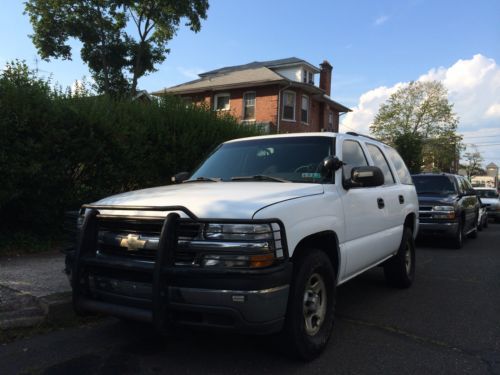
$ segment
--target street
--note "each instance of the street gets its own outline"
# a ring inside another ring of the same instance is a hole
[[[321,357],[310,363],[298,362],[283,355],[270,338],[185,330],[174,331],[168,338],[158,338],[145,325],[125,323],[114,319],[106,319],[95,324],[53,332],[0,345],[0,374],[131,374],[142,373],[197,374],[201,373],[234,374],[272,373],[301,374],[331,373],[342,374],[500,374],[500,224],[490,223],[490,227],[479,233],[478,239],[467,239],[463,248],[458,250],[447,247],[445,241],[429,241],[418,243],[416,281],[409,290],[397,290],[386,286],[381,268],[374,269],[340,287],[337,292],[336,326],[328,347]]]

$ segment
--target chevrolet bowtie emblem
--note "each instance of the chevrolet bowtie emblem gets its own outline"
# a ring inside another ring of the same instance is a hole
[[[128,234],[127,238],[122,238],[120,244],[121,247],[127,247],[129,252],[130,251],[135,251],[139,249],[143,249],[144,248],[147,241],[148,240],[140,240],[140,236],[132,234]]]

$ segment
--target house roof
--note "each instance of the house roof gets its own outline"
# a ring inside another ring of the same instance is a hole
[[[159,95],[167,93],[172,94],[186,94],[200,92],[210,90],[214,91],[223,89],[248,86],[248,84],[257,85],[264,85],[287,81],[284,77],[265,67],[259,67],[257,68],[249,68],[244,70],[230,71],[216,75],[204,76],[202,78],[155,92],[151,93],[154,95]]]
[[[304,60],[293,57],[289,58],[259,62],[256,61],[248,64],[226,67],[199,74],[200,78],[186,83],[152,92],[153,95],[177,94],[189,95],[207,91],[217,91],[249,87],[261,86],[275,84],[291,87],[298,87],[314,96],[316,100],[327,103],[340,112],[350,112],[350,109],[336,102],[326,95],[324,91],[317,86],[292,80],[278,73],[273,69],[291,66],[304,65],[316,73],[320,73],[320,70]]]
[[[203,73],[199,74],[200,77],[204,77],[209,75],[213,75],[227,73],[242,70],[259,68],[263,67],[270,68],[274,68],[285,67],[295,65],[304,65],[308,67],[316,73],[320,73],[320,70],[306,61],[295,57],[281,59],[265,61],[256,61],[242,65],[230,66],[217,69]]]

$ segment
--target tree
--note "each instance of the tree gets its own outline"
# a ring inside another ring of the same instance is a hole
[[[72,37],[82,42],[81,58],[87,64],[96,83],[97,92],[114,95],[135,94],[139,78],[156,70],[155,66],[165,60],[169,50],[166,45],[176,34],[182,20],[187,19],[186,26],[196,33],[201,29],[201,19],[207,19],[208,0],[28,0],[25,5],[25,11],[29,16],[35,33],[31,37],[41,57],[46,60],[52,58],[71,59],[72,55],[71,46],[67,43]]]
[[[484,160],[480,152],[478,151],[477,146],[473,145],[472,146],[473,151],[465,152],[464,156],[466,163],[464,166],[468,179],[476,175],[482,175],[486,173],[482,168],[482,164]]]
[[[447,91],[441,83],[437,81],[412,82],[393,93],[387,101],[382,104],[370,129],[373,134],[384,141],[395,146],[398,150],[409,167],[412,173],[420,173],[421,166],[424,161],[430,161],[434,167],[443,170],[451,170],[460,146],[461,137],[456,134],[458,118],[447,98]]]

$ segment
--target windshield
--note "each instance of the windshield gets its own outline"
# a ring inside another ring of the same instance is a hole
[[[452,178],[447,176],[412,176],[414,184],[416,188],[417,194],[438,194],[440,195],[455,194],[456,192]]]
[[[499,195],[495,189],[487,190],[478,190],[480,189],[476,190],[477,194],[482,198],[498,198]]]
[[[216,178],[225,181],[241,181],[251,179],[262,181],[284,180],[294,182],[300,182],[317,183],[324,182],[321,173],[322,160],[326,157],[334,154],[334,138],[320,136],[322,137],[294,137],[272,138],[233,142],[221,145],[191,176],[191,180],[203,178]],[[249,177],[242,180],[241,177]]]

